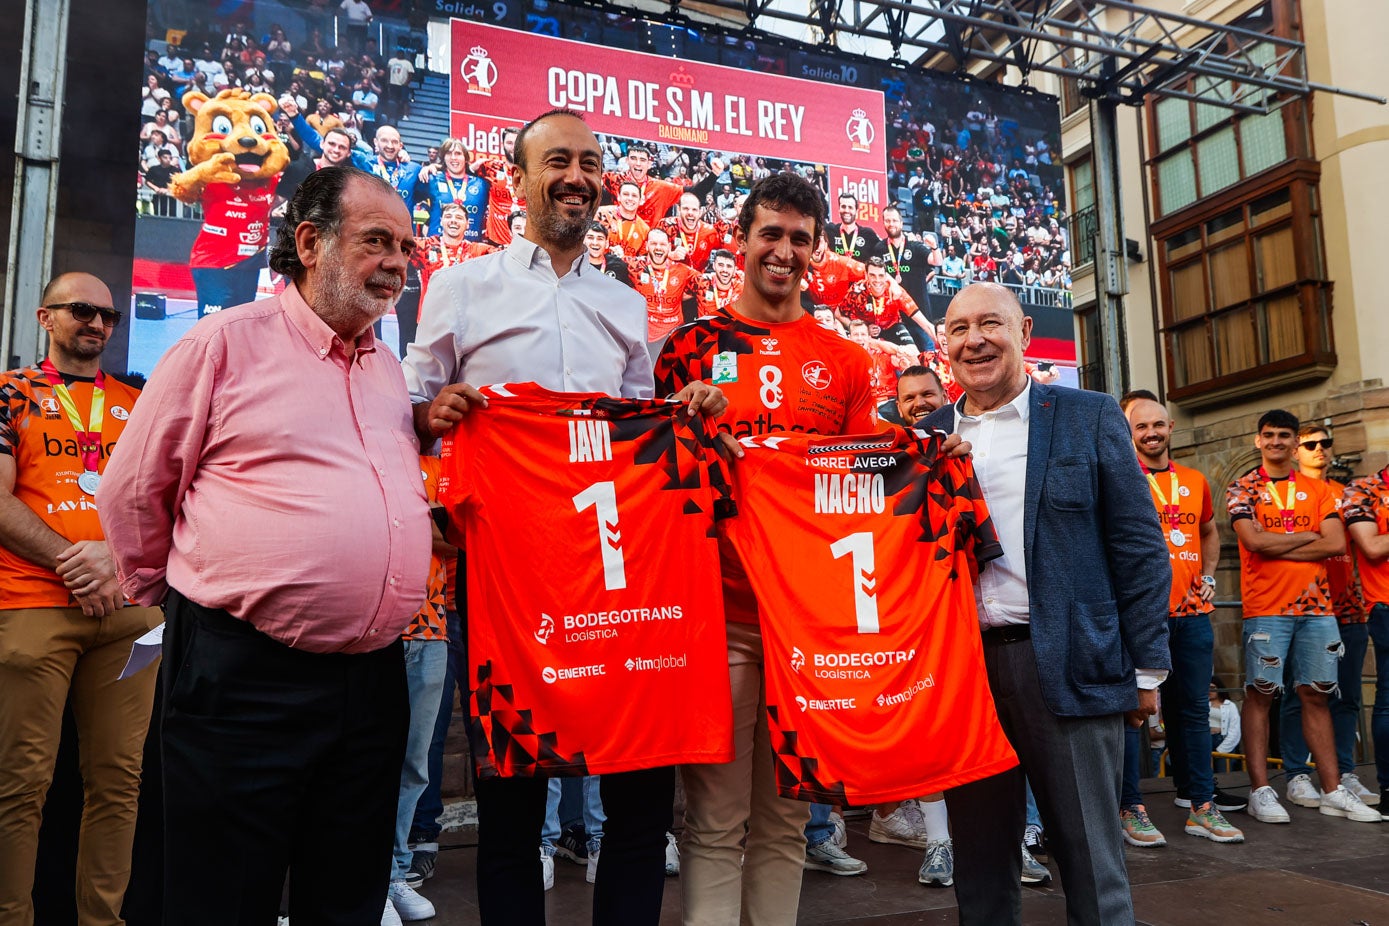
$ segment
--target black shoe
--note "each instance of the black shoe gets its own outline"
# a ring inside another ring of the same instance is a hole
[[[587,865],[587,837],[583,824],[577,824],[564,830],[555,846],[555,855],[579,865]]]
[[[1043,838],[1043,833],[1040,827],[1029,825],[1025,830],[1023,846],[1037,861],[1045,864],[1049,862],[1049,858]]]
[[[1222,791],[1217,789],[1214,795],[1213,802],[1218,809],[1225,813],[1244,810],[1249,802],[1246,797]]]
[[[1381,820],[1389,820],[1389,789],[1381,789],[1381,801],[1379,807],[1381,810]]]

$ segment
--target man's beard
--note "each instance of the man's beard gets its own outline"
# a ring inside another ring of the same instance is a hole
[[[354,337],[363,332],[393,307],[403,287],[403,278],[378,271],[371,276],[364,285],[351,282],[340,253],[337,237],[328,237],[322,257],[318,265],[314,289],[315,303],[312,308],[329,326],[339,333],[351,332]],[[388,300],[377,299],[366,290],[365,286],[378,284],[392,286],[396,293]]]
[[[557,202],[559,197],[576,193],[591,197],[591,190],[575,187],[563,187],[553,192],[553,198],[545,205],[549,208],[536,211],[527,222],[536,229],[537,235],[533,237],[528,233],[526,237],[536,241],[551,244],[563,250],[569,250],[582,247],[586,236],[593,221],[594,200],[590,198],[590,204],[583,214],[571,218],[563,214]]]

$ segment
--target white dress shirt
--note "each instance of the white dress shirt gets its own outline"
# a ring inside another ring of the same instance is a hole
[[[654,391],[651,362],[647,349],[647,306],[641,296],[589,264],[582,252],[567,273],[557,277],[547,251],[531,241],[516,236],[504,251],[487,255],[441,270],[431,276],[415,341],[408,346],[403,368],[412,402],[430,402],[445,385],[464,382],[474,385],[532,381],[547,389],[563,392],[594,392],[630,398],[651,398]]]
[[[1029,433],[1031,377],[1013,400],[999,408],[973,416],[964,413],[966,398],[962,397],[956,405],[956,432],[971,445],[975,471],[1004,553],[981,570],[975,588],[978,617],[982,629],[1030,623],[1030,602],[1027,581],[1024,536],[1024,514]],[[1167,677],[1168,671],[1138,668],[1136,672],[1138,688],[1155,689]]]
[[[960,398],[956,408],[956,432],[971,445],[975,471],[1004,553],[981,570],[975,591],[979,621],[983,629],[1029,622],[1029,601],[1025,559],[1023,514],[1025,501],[1031,382],[1029,378],[1021,393],[1010,402],[996,409],[974,416],[965,413],[965,397]]]

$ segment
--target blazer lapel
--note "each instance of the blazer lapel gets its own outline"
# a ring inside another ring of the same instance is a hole
[[[1028,454],[1025,482],[1024,532],[1026,565],[1030,575],[1040,497],[1044,487],[1052,437],[1057,394],[1047,386],[1034,382],[1031,387],[1029,404],[1030,408]]]

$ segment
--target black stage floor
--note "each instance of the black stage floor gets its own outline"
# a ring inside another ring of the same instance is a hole
[[[1389,823],[1365,824],[1323,816],[1314,810],[1287,805],[1294,821],[1289,825],[1266,825],[1238,812],[1228,816],[1248,837],[1243,845],[1220,845],[1182,833],[1185,812],[1173,806],[1170,778],[1144,782],[1150,815],[1169,840],[1167,848],[1125,850],[1138,921],[1153,926],[1263,926],[1389,926]],[[839,877],[817,872],[805,872],[798,923],[820,926],[857,923],[890,926],[957,924],[953,889],[927,889],[915,881],[921,853],[913,849],[869,842],[865,818],[849,819],[849,851],[869,864],[868,873],[855,877]],[[474,880],[475,832],[466,829],[445,836],[437,873],[421,890],[439,910],[431,926],[471,926],[478,923]],[[546,895],[550,926],[589,923],[590,891],[583,868],[558,859],[555,888]],[[1063,893],[1055,882],[1047,887],[1024,887],[1024,923],[1040,926],[1065,926]],[[680,880],[668,879],[662,926],[680,924]],[[1248,793],[1243,775],[1221,775],[1225,790]],[[1374,767],[1361,768],[1362,781],[1374,782]],[[1273,786],[1283,793],[1281,775]]]

